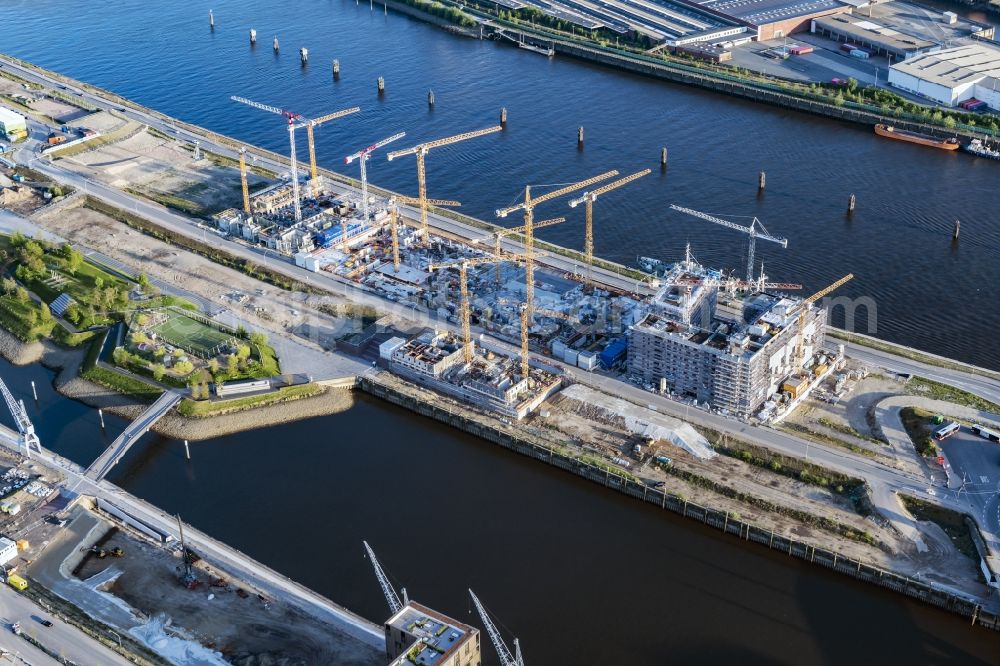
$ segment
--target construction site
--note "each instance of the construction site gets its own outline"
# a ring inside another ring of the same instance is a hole
[[[524,418],[565,382],[567,367],[621,374],[654,391],[738,417],[767,421],[782,418],[837,366],[839,359],[823,351],[826,314],[815,303],[853,277],[849,275],[806,299],[788,295],[801,285],[769,281],[754,261],[756,238],[787,247],[787,240],[769,235],[756,218],[748,226],[673,204],[672,209],[738,231],[750,237],[745,278],[699,265],[690,254],[674,265],[647,258],[646,294],[604,281],[594,271],[593,207],[597,198],[650,174],[649,168],[615,180],[617,169],[536,195],[528,185],[520,203],[496,211],[497,217],[524,216],[518,227],[485,226],[478,238],[432,231],[427,217],[437,208],[461,205],[427,197],[426,160],[431,150],[503,131],[502,124],[388,152],[387,159],[416,157],[418,197],[374,196],[368,185],[366,164],[376,152],[406,135],[401,132],[345,157],[346,164],[360,164],[360,188],[334,182],[318,173],[313,130],[318,125],[359,111],[355,106],[314,119],[235,96],[233,100],[287,119],[292,166],[286,179],[250,196],[246,151],[240,151],[243,209],[228,209],[213,217],[220,232],[290,257],[300,267],[356,282],[389,300],[427,312],[459,329],[457,334],[428,330],[413,337],[381,341],[379,359],[395,373],[514,419]],[[548,252],[535,251],[535,230],[567,222],[565,217],[535,220],[534,207],[569,194],[568,207],[585,206],[584,252],[577,254],[572,270],[554,269]],[[306,129],[310,156],[307,174],[300,175],[295,150],[295,130]],[[473,327],[513,346],[519,358],[506,346],[475,341]],[[553,359],[532,359],[533,350]]]

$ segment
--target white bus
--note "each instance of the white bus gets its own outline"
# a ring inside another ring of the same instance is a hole
[[[970,429],[972,433],[991,441],[1000,443],[1000,434],[983,426],[977,424],[973,424]]]
[[[943,426],[934,432],[934,438],[941,441],[951,436],[960,430],[960,424],[956,422],[952,422]]]

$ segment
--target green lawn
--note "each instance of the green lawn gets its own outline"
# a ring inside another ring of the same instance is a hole
[[[219,353],[214,351],[218,346],[231,340],[234,336],[223,332],[178,312],[170,312],[169,317],[166,321],[150,328],[151,332],[155,333],[157,337],[170,344],[190,351],[201,358],[208,359]]]

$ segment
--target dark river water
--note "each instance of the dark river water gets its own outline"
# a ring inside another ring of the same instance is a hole
[[[789,238],[789,248],[758,242],[758,255],[773,278],[817,290],[850,271],[858,277],[837,293],[850,297],[871,297],[877,304],[877,335],[986,366],[1000,367],[993,332],[1000,324],[996,287],[1000,282],[1000,226],[998,222],[1000,163],[879,139],[867,128],[785,111],[559,58],[550,59],[505,45],[450,36],[434,27],[343,0],[301,0],[293,4],[255,0],[218,0],[208,5],[174,1],[115,0],[105,12],[82,0],[9,0],[3,4],[0,50],[111,90],[182,119],[275,150],[288,152],[284,120],[228,100],[232,94],[287,108],[311,117],[358,104],[362,112],[317,129],[318,157],[325,166],[344,170],[343,156],[404,129],[408,136],[394,147],[496,124],[500,106],[509,108],[509,131],[435,151],[428,159],[429,196],[461,200],[466,213],[493,220],[493,211],[514,201],[524,186],[572,182],[615,167],[624,174],[653,166],[654,174],[602,198],[595,206],[596,253],[632,265],[639,254],[676,260],[689,240],[702,263],[720,267],[745,266],[746,236],[667,209],[671,202],[715,214],[758,217],[771,233]],[[542,216],[567,215],[569,222],[540,231],[540,238],[579,248],[583,242],[583,213],[558,200],[538,209]],[[387,162],[379,155],[369,171],[372,181],[415,195],[415,166],[411,158]],[[661,175],[657,165],[661,146],[669,147],[669,171]],[[857,211],[850,221],[844,214],[850,193],[857,195]],[[962,221],[961,241],[953,246],[949,236],[955,219]],[[336,57],[342,64],[342,79],[334,84],[329,63]],[[757,173],[767,171],[767,194],[757,197]],[[299,67],[298,47],[309,48],[310,66]],[[585,127],[585,150],[576,148],[576,127]],[[386,77],[386,96],[375,94],[378,76]],[[248,28],[257,28],[259,44],[249,48]],[[276,57],[269,44],[276,34],[283,48]],[[217,16],[214,34],[208,27],[209,6]],[[429,88],[437,98],[432,112],[425,101]]]
[[[877,335],[992,367],[1000,366],[996,346],[998,265],[998,164],[877,140],[868,129],[795,114],[489,43],[451,37],[432,27],[340,0],[284,2],[213,0],[217,30],[207,30],[207,5],[177,2],[18,0],[3,3],[0,48],[187,120],[275,150],[287,151],[281,119],[227,101],[233,93],[314,116],[357,104],[364,112],[325,126],[317,133],[320,162],[342,169],[342,156],[400,130],[414,142],[494,124],[502,105],[511,113],[508,132],[436,152],[429,159],[430,196],[462,200],[467,213],[490,219],[492,210],[513,201],[524,184],[566,183],[614,167],[625,173],[651,166],[655,173],[596,204],[597,253],[630,264],[640,254],[676,259],[689,240],[703,264],[741,267],[745,241],[727,230],[667,211],[672,202],[715,213],[759,216],[771,232],[790,238],[788,250],[757,244],[771,277],[819,288],[850,270],[858,276],[842,293],[875,298],[878,305]],[[945,613],[735,541],[363,396],[343,414],[193,444],[189,462],[179,442],[147,435],[110,477],[115,482],[378,623],[387,611],[360,544],[369,539],[397,583],[407,586],[412,597],[475,624],[464,589],[471,586],[521,641],[530,664],[999,664],[998,638]],[[54,394],[49,371],[38,367],[16,369],[0,361],[0,374],[26,403],[46,446],[86,465],[125,425],[109,415],[103,432],[95,411]],[[415,194],[414,163],[375,161],[372,181]],[[543,230],[545,240],[581,247],[582,213],[573,211],[570,223]],[[667,175],[654,169],[662,145],[671,151]],[[758,198],[755,180],[760,169],[768,172],[768,190]],[[344,77],[332,84],[328,62],[340,58]],[[859,198],[853,221],[843,215],[849,193]],[[312,65],[299,68],[297,47],[309,47]],[[962,219],[962,241],[950,244],[951,224]],[[577,152],[574,131],[586,127],[586,147]],[[386,97],[376,97],[376,77],[386,77]],[[256,50],[246,44],[249,27],[259,30]],[[544,214],[568,214],[561,203],[547,205]],[[278,57],[269,48],[274,33],[284,46]],[[425,105],[428,88],[437,96],[433,113]],[[485,664],[497,662],[484,636]],[[31,400],[30,379],[38,385],[39,404]]]
[[[717,533],[376,400],[360,395],[353,408],[342,414],[192,444],[192,461],[185,460],[182,442],[146,434],[108,479],[378,623],[388,612],[360,541],[370,541],[398,587],[407,586],[411,597],[478,626],[464,590],[471,586],[503,623],[520,638],[529,664],[818,664],[999,664],[997,634],[971,628],[960,618]],[[52,373],[40,367],[14,368],[0,360],[0,373],[16,396],[23,399],[45,445],[85,465],[125,427],[122,420],[105,415],[107,431],[102,433],[96,411],[57,395],[51,385]],[[497,664],[484,636],[484,664]],[[32,399],[30,380],[37,382],[38,404]],[[13,425],[5,410],[0,421]]]

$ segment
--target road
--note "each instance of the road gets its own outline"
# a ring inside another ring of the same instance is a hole
[[[126,104],[114,102],[83,88],[63,83],[5,58],[0,58],[5,68],[28,81],[51,87],[65,89],[93,107],[114,112],[181,140],[193,141],[198,140],[202,149],[235,160],[240,159],[237,151],[205,134],[195,133],[177,123]],[[456,221],[431,211],[427,217],[430,227],[470,240],[492,238],[485,230]],[[592,273],[595,282],[621,291],[646,295],[652,292],[650,287],[635,280],[600,267],[594,267]],[[582,274],[585,270],[583,262],[558,255],[538,256],[536,263],[563,272]],[[257,151],[257,165],[280,173],[288,170],[288,165]],[[417,218],[420,212],[412,206],[401,206],[404,220]],[[178,217],[168,225],[176,230],[178,222],[187,229],[196,225],[189,219]],[[50,176],[54,175],[53,171],[38,167],[42,163],[35,154],[28,165]],[[522,244],[506,239],[503,246],[513,250],[523,249]],[[342,188],[360,198],[360,190],[349,185],[341,184]],[[123,198],[109,202],[128,210],[134,210],[131,205],[122,205]],[[67,181],[80,188],[86,190],[78,181],[95,182],[80,178],[77,182]],[[62,175],[72,173],[58,168],[55,173]],[[52,130],[46,130],[37,138],[42,139]],[[107,201],[103,192],[97,196]],[[132,202],[132,197],[123,197]],[[19,152],[24,153],[23,144]],[[320,170],[335,176],[332,172]]]
[[[849,452],[821,446],[767,427],[755,426],[688,406],[603,375],[586,373],[558,361],[546,358],[545,363],[557,366],[579,381],[611,394],[621,396],[671,415],[789,455],[806,458],[815,463],[869,481],[877,506],[887,515],[902,519],[894,494],[900,491],[923,497],[961,511],[970,511],[970,505],[946,488],[930,490],[931,482],[926,475],[859,456]],[[258,262],[266,256],[263,251],[206,232],[191,220],[154,203],[131,196],[45,160],[22,144],[18,154],[21,161],[55,179],[70,184],[116,207],[133,212],[173,231],[238,256]],[[1000,403],[1000,382],[984,376],[936,367],[851,343],[846,343],[850,356],[895,372],[915,374],[971,391]],[[283,274],[306,283],[344,294],[349,299],[378,307],[382,311],[398,311],[412,317],[422,313],[387,301],[354,283],[326,273],[315,273],[283,261],[269,266]],[[157,116],[108,101],[85,90],[72,90],[96,107],[117,110],[130,118],[185,140],[199,140],[203,149],[234,158],[237,154],[226,146]],[[486,239],[490,237],[486,231],[432,213],[429,218],[432,228],[467,239]],[[595,267],[595,279],[609,286],[629,292],[649,293],[651,287]],[[563,272],[583,272],[582,263],[550,254],[537,262]],[[8,63],[20,75],[27,79],[50,85],[62,85],[55,81]],[[285,164],[265,157],[257,161],[263,166],[282,172]],[[457,328],[428,315],[428,321],[438,328]],[[504,247],[516,250],[521,244],[507,240]],[[40,128],[35,139],[43,138],[47,132]]]
[[[0,645],[11,651],[20,653],[23,661],[40,666],[60,663],[26,641],[12,633],[10,626],[13,622],[19,622],[23,631],[53,651],[82,666],[127,665],[133,663],[94,640],[75,627],[66,623],[40,608],[31,600],[19,594],[6,585],[0,585],[0,621],[4,622],[0,630]],[[35,618],[44,618],[53,622],[52,627],[44,627]]]

